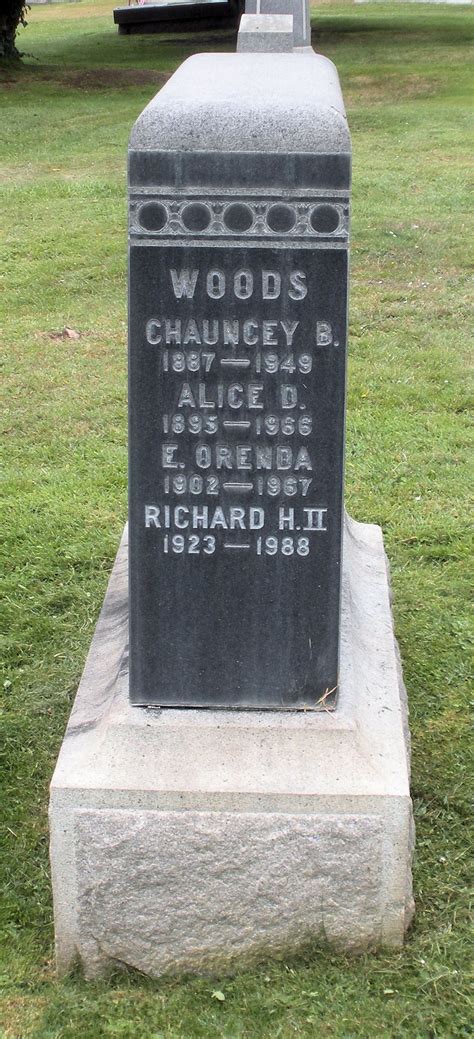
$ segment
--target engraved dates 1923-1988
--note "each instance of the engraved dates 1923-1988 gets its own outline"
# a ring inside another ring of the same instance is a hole
[[[162,268],[164,283],[160,296],[168,305],[145,320],[144,337],[160,386],[156,407],[159,414],[155,462],[159,474],[154,499],[144,502],[144,528],[161,532],[163,555],[175,557],[185,554],[212,557],[218,552],[251,552],[258,556],[306,559],[310,554],[313,535],[327,532],[328,502],[318,500],[318,438],[324,436],[319,415],[313,413],[313,389],[318,357],[322,350],[338,350],[337,332],[325,313],[314,315],[307,321],[309,277],[302,267],[286,270],[238,268],[227,273],[218,268],[208,269],[167,266]],[[268,508],[265,502],[277,504],[291,498],[297,507]],[[268,315],[256,316],[264,307],[272,308]],[[238,537],[240,530],[247,532],[247,538]]]
[[[347,241],[320,242],[305,232],[300,241],[214,240],[169,239],[165,234],[132,237],[130,255],[130,434],[131,684],[133,703],[185,704],[281,707],[312,704],[336,688],[341,541],[347,275]]]

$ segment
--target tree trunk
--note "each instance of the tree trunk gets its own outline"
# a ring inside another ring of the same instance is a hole
[[[16,46],[16,36],[19,25],[26,26],[25,16],[28,8],[23,0],[2,0],[2,6],[4,9],[0,14],[0,61],[19,60],[21,55]]]

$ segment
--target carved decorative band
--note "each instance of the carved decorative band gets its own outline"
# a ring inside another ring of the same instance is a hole
[[[326,239],[343,241],[348,239],[349,205],[344,199],[324,195],[318,198],[295,200],[231,198],[210,199],[206,197],[174,198],[148,197],[132,198],[130,202],[130,234],[143,237],[230,238]]]

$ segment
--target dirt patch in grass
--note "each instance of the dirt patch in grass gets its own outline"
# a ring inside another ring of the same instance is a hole
[[[26,1039],[26,1034],[31,1034],[30,1029],[37,1025],[46,1003],[46,998],[25,995],[5,999],[0,1005],[5,1030],[0,1032],[2,1039]],[[25,1027],[28,1027],[28,1033],[25,1033]]]
[[[0,84],[7,87],[14,87],[20,84],[25,85],[37,81],[58,85],[75,90],[94,90],[115,89],[152,84],[159,87],[163,86],[171,74],[148,69],[103,67],[83,69],[65,69],[59,66],[47,66],[25,67],[0,70]]]
[[[410,74],[403,76],[386,72],[383,76],[373,76],[366,74],[355,74],[346,79],[345,90],[346,107],[352,107],[357,102],[364,102],[370,104],[387,104],[387,96],[392,96],[398,104],[400,100],[407,101],[415,98],[433,96],[438,91],[438,83],[436,79],[415,74]]]
[[[61,74],[58,78],[65,85],[77,89],[103,89],[146,85],[150,83],[161,86],[170,78],[171,73],[163,73],[152,70],[139,69],[97,68],[85,70],[73,70]]]

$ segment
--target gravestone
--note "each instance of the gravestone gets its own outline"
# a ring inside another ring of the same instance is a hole
[[[293,15],[294,48],[311,48],[311,28],[310,9],[308,0],[245,0],[245,14],[250,15]]]
[[[412,820],[406,699],[390,607],[390,586],[381,530],[344,517],[342,501],[350,174],[350,140],[336,71],[332,63],[303,47],[289,53],[265,53],[268,40],[259,38],[257,53],[201,55],[188,59],[141,115],[132,132],[130,151],[130,559],[124,533],[52,782],[50,814],[57,967],[63,973],[79,960],[89,978],[120,962],[156,977],[168,971],[220,972],[262,956],[292,954],[315,938],[347,952],[401,945],[414,908],[411,893]],[[274,31],[273,11],[259,15],[259,37]]]
[[[346,341],[350,146],[340,93],[328,62],[313,55],[262,55],[255,90],[260,97],[265,83],[271,83],[273,109],[289,109],[303,75],[314,121],[309,134],[305,112],[292,111],[294,155],[288,161],[285,140],[273,135],[253,153],[240,149],[230,117],[232,93],[243,97],[250,74],[255,78],[254,56],[240,55],[213,58],[211,76],[207,55],[186,63],[135,126],[130,145],[130,687],[132,702],[142,704],[315,709],[335,705],[338,671]],[[219,152],[209,142],[208,129],[197,144],[200,160],[181,151],[187,128],[174,124],[159,137],[160,120],[173,120],[175,109],[186,110],[187,125],[194,126],[200,107],[212,103],[217,76],[223,114],[230,118],[220,131]],[[321,83],[334,116],[328,131],[320,113]],[[252,99],[247,118],[256,117]]]
[[[113,16],[120,35],[209,31],[215,29],[231,29],[236,28],[245,0],[161,0],[157,3],[131,4],[114,8]]]
[[[285,52],[294,50],[293,15],[275,15],[271,14],[261,15],[257,14],[253,15],[246,14],[241,17],[237,43],[237,51],[263,52],[274,51]]]

